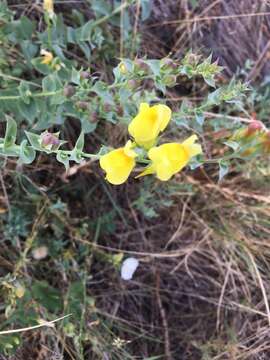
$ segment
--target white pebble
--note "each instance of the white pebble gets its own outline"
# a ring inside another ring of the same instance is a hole
[[[137,268],[139,264],[139,261],[135,258],[130,257],[123,261],[121,268],[121,278],[124,280],[131,280],[133,276],[133,275]]]

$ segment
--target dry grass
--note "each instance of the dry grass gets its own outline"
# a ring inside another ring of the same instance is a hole
[[[251,60],[255,63],[248,75],[248,80],[255,80],[262,75],[265,76],[269,73],[269,45],[270,23],[270,2],[262,0],[230,0],[226,1],[220,0],[211,1],[205,0],[199,0],[196,7],[192,8],[189,1],[185,0],[178,1],[170,0],[166,1],[156,0],[156,7],[154,7],[154,18],[147,27],[149,29],[145,34],[145,39],[155,46],[145,46],[145,52],[155,56],[159,54],[163,56],[171,52],[177,57],[181,57],[186,50],[191,48],[195,51],[209,49],[213,54],[225,68],[225,72],[230,77],[234,74],[236,70],[241,69],[245,66],[247,60]]]

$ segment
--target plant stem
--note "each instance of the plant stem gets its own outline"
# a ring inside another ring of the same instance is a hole
[[[109,14],[97,20],[93,23],[93,27],[97,26],[108,20],[112,17],[117,14],[123,10],[129,5],[128,1],[125,2],[115,9]]]
[[[45,97],[53,96],[62,92],[63,91],[61,88],[60,90],[48,92],[35,93],[30,96],[30,98],[34,98]],[[21,98],[23,96],[19,95],[9,95],[5,96],[0,96],[0,101],[3,100],[17,100]]]
[[[238,157],[237,154],[234,153],[234,154],[229,155],[222,158],[210,159],[205,160],[204,163],[219,163],[221,161],[226,161],[234,159]]]

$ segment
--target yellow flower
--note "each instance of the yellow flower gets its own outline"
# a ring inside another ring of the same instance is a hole
[[[41,52],[40,52],[43,58],[44,59],[40,62],[43,64],[49,65],[52,62],[53,58],[53,54],[51,52],[47,51],[44,49],[42,49]]]
[[[44,0],[43,3],[43,9],[48,12],[51,13],[55,12],[54,11],[53,0]]]
[[[132,149],[134,144],[129,140],[124,147],[117,149],[111,151],[100,158],[100,165],[102,169],[106,172],[106,180],[112,184],[119,185],[125,182],[128,178],[136,163],[135,158],[137,156],[136,152]]]
[[[162,132],[167,126],[171,118],[171,110],[168,106],[160,104],[156,105],[150,107],[147,103],[142,103],[140,106],[138,115],[133,119],[129,125],[128,130],[130,134],[135,140],[137,144],[144,147],[148,149],[153,146],[160,132]]]
[[[197,139],[197,135],[192,135],[182,143],[167,143],[160,146],[151,148],[148,152],[148,155],[152,163],[148,168],[137,177],[156,173],[159,180],[165,181],[169,180],[172,176],[181,170],[187,165],[191,158],[197,155],[203,153],[200,145],[194,143]]]
[[[122,61],[118,66],[119,66],[119,69],[122,75],[123,74],[124,75],[125,74],[129,71],[128,70],[126,66]]]

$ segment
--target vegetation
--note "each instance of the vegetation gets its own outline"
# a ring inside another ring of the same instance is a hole
[[[264,76],[258,84],[249,80],[259,78],[260,62],[249,60],[232,74],[228,67],[223,68],[212,49],[191,50],[187,44],[181,54],[173,45],[168,56],[167,45],[155,52],[156,44],[162,44],[164,33],[160,30],[160,39],[149,40],[156,25],[157,12],[164,8],[169,12],[171,5],[147,0],[107,1],[100,0],[58,1],[45,0],[34,4],[9,1],[0,1],[0,113],[1,117],[0,160],[0,220],[1,232],[0,265],[0,359],[111,359],[178,360],[267,359],[270,352],[269,328],[270,320],[268,273],[270,255],[268,242],[270,227],[270,163],[269,80]],[[200,1],[190,1],[186,4],[189,12],[202,11]],[[133,267],[123,276],[124,260],[133,259]]]

